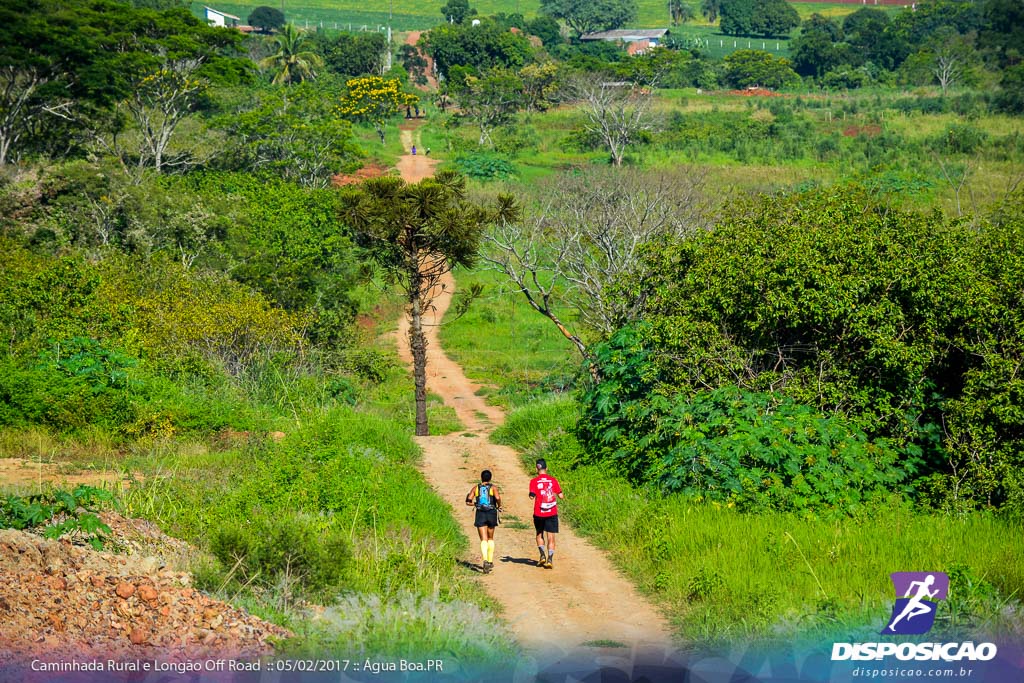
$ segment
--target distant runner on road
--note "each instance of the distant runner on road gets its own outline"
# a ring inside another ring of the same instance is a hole
[[[492,474],[490,470],[483,470],[480,476],[480,482],[470,490],[465,499],[466,505],[473,505],[476,509],[476,514],[474,526],[478,529],[482,559],[482,568],[484,574],[489,573],[493,568],[494,542],[495,527],[499,524],[498,513],[501,508],[501,497],[498,488],[491,482]]]
[[[534,523],[539,554],[537,566],[549,569],[553,568],[553,558],[556,544],[555,539],[559,529],[557,502],[556,497],[565,499],[558,481],[547,473],[546,461],[542,458],[536,461],[537,476],[531,479],[529,487],[529,497],[534,500]],[[545,534],[547,545],[547,551],[545,554]]]

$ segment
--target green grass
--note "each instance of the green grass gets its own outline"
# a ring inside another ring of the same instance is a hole
[[[580,362],[573,346],[563,338],[550,321],[531,309],[522,294],[511,291],[502,274],[486,270],[469,271],[459,270],[455,274],[458,289],[466,289],[474,283],[485,285],[484,293],[480,300],[475,301],[465,316],[441,328],[441,341],[446,353],[461,364],[468,377],[485,385],[485,393],[491,401],[507,405],[527,400],[527,394],[552,375],[574,372]],[[481,329],[489,329],[489,334],[480,334]]]
[[[852,180],[878,187],[907,208],[930,210],[937,206],[949,213],[957,213],[955,185],[943,174],[942,165],[956,174],[966,170],[969,176],[960,194],[960,207],[964,212],[979,211],[1002,200],[1024,171],[1024,157],[1015,118],[988,114],[925,113],[898,109],[917,96],[934,97],[932,90],[908,91],[873,89],[849,93],[795,92],[779,97],[743,97],[722,92],[701,92],[691,88],[659,90],[652,108],[655,130],[649,143],[633,145],[626,153],[626,164],[649,169],[688,167],[706,176],[708,186],[721,201],[732,191],[774,192]],[[598,150],[580,151],[569,142],[583,124],[583,114],[567,104],[541,114],[520,115],[513,126],[495,131],[495,153],[511,161],[517,174],[507,185],[514,194],[529,195],[533,184],[552,174],[569,169],[608,164],[608,153]],[[754,124],[777,127],[775,138],[739,144],[733,150],[716,148],[717,133],[705,135],[700,144],[673,149],[667,129],[674,116],[684,116],[694,125],[719,125],[728,113],[736,119],[731,125]],[[953,126],[975,128],[988,137],[974,154],[936,153],[933,146]],[[433,128],[445,158],[479,150],[474,129],[468,121],[453,128]],[[785,133],[786,117],[796,117],[804,128]],[[780,155],[779,150],[792,148],[797,134],[797,154]],[[885,132],[884,145],[871,139]],[[915,184],[913,191],[905,191],[905,182]]]
[[[356,0],[289,0],[281,5],[287,20],[301,27],[347,30],[350,24],[355,31],[365,26],[371,31],[390,24],[395,31],[426,30],[440,23],[443,19],[440,9],[447,0],[382,0],[369,6]],[[476,0],[470,3],[480,15],[487,16],[499,13],[521,13],[528,19],[536,16],[540,6],[539,0]],[[638,19],[629,26],[638,28],[670,28],[666,4],[660,0],[638,0]],[[815,12],[833,17],[841,17],[860,9],[860,5],[821,3],[792,3],[803,20]],[[214,8],[240,17],[244,23],[253,9],[267,3],[262,0],[237,1],[212,4]],[[690,1],[697,18],[691,23],[673,29],[683,33],[708,30],[717,31],[717,27],[707,25],[699,10],[700,2]],[[192,2],[192,12],[205,19],[204,2]],[[889,12],[897,9],[881,7]]]
[[[1024,595],[1024,570],[1018,560],[1024,553],[1024,542],[1015,523],[982,513],[954,516],[920,513],[897,501],[857,517],[818,518],[776,513],[742,514],[726,506],[695,504],[677,496],[667,498],[632,486],[600,466],[578,466],[579,446],[567,432],[577,415],[572,399],[555,397],[517,409],[493,438],[524,451],[527,458],[543,454],[568,495],[562,514],[581,532],[610,553],[615,562],[668,616],[683,639],[705,643],[756,639],[789,641],[800,638],[878,633],[892,604],[890,572],[918,570],[946,571],[954,577],[950,600],[939,627],[943,633],[1018,632],[1021,628],[1002,607]]]
[[[412,439],[414,417],[412,382],[391,345],[384,342],[369,365],[383,376],[376,382],[348,374],[356,395],[331,393],[332,375],[309,375],[297,370],[216,384],[214,389],[181,386],[182,400],[231,407],[229,427],[221,431],[180,433],[136,440],[96,427],[72,434],[56,434],[41,428],[0,429],[0,455],[57,463],[69,471],[104,469],[139,475],[127,491],[117,491],[123,514],[155,521],[164,531],[189,542],[196,549],[190,561],[198,588],[292,629],[298,638],[286,644],[285,653],[311,652],[398,656],[458,652],[461,664],[514,657],[514,647],[496,616],[498,610],[469,609],[488,602],[475,577],[456,562],[468,546],[446,503],[431,489],[415,466],[421,454]],[[431,396],[428,412],[433,434],[461,429],[453,411]],[[399,316],[391,299],[378,296],[376,303],[367,295],[364,307],[385,318],[384,329]],[[246,578],[232,568],[238,556],[254,564]],[[303,600],[327,607],[319,618],[304,609]],[[287,551],[294,554],[282,571],[274,558]],[[423,618],[402,618],[402,611],[420,608]],[[273,552],[257,551],[264,538],[272,538]],[[280,442],[269,437],[270,429],[285,432]],[[249,548],[236,555],[230,548]]]

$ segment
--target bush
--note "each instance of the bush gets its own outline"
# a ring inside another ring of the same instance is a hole
[[[471,154],[460,154],[455,159],[456,168],[461,173],[473,179],[487,181],[504,179],[515,175],[515,168],[507,159],[493,154],[481,153]]]
[[[918,463],[914,457],[901,458],[883,441],[870,441],[862,431],[849,427],[841,418],[822,416],[810,407],[774,395],[745,393],[733,387],[723,387],[710,392],[701,392],[691,401],[674,402],[668,415],[659,418],[658,441],[649,446],[664,453],[657,469],[657,483],[667,493],[682,492],[692,499],[735,503],[739,509],[757,511],[769,509],[788,511],[831,509],[854,513],[864,501],[883,498],[909,477]]]
[[[74,338],[65,342],[52,344],[51,348],[39,354],[32,366],[21,366],[12,360],[0,361],[0,425],[35,424],[46,425],[62,431],[81,428],[89,424],[102,423],[115,426],[130,422],[135,416],[130,390],[137,385],[129,380],[128,370],[137,364],[137,360],[105,347],[95,340],[86,338]]]
[[[279,511],[275,516],[259,518],[255,524],[236,523],[225,526],[216,531],[211,542],[211,551],[228,571],[229,579],[239,584],[289,588],[309,597],[339,590],[352,553],[347,537],[343,530],[323,526],[314,518],[307,515]]]
[[[988,220],[946,221],[941,215],[904,212],[878,203],[858,188],[833,188],[785,198],[764,198],[734,211],[713,230],[686,239],[652,245],[642,274],[619,284],[623,296],[645,299],[644,324],[626,328],[596,351],[602,381],[584,397],[583,439],[596,458],[616,462],[621,470],[637,480],[651,480],[658,471],[666,426],[660,421],[707,391],[736,386],[746,395],[773,394],[814,411],[798,417],[809,424],[822,417],[838,420],[825,431],[849,437],[877,463],[887,463],[889,455],[866,447],[881,440],[908,456],[901,467],[888,467],[889,485],[900,481],[902,467],[923,500],[942,507],[988,505],[1017,510],[1024,499],[1022,481],[1024,418],[1021,381],[1015,369],[1024,359],[1024,328],[1015,298],[1024,286],[1024,219],[1017,196]],[[820,433],[804,446],[814,448],[825,443]]]

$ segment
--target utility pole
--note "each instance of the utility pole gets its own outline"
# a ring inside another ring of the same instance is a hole
[[[385,71],[389,71],[392,67],[392,31],[393,9],[393,0],[389,0],[389,20],[387,32],[387,51],[385,63]]]

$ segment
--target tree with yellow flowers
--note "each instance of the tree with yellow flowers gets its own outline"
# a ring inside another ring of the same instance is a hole
[[[398,78],[386,79],[380,76],[365,76],[348,80],[346,84],[348,92],[342,97],[339,109],[340,116],[350,120],[367,122],[372,125],[380,137],[382,145],[385,141],[385,122],[402,108],[416,106],[420,103],[417,95],[403,92],[401,83]]]

